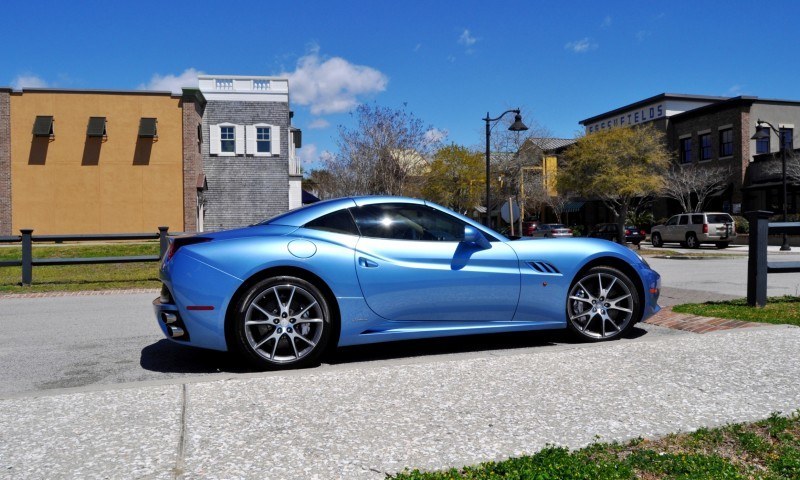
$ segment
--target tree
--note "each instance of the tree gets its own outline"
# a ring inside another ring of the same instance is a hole
[[[615,215],[620,232],[619,241],[624,244],[624,225],[629,209],[642,198],[661,190],[663,183],[663,172],[668,168],[669,160],[663,134],[650,125],[614,128],[582,136],[565,151],[565,165],[559,172],[557,183],[559,192],[572,192],[580,196],[601,199]]]
[[[483,156],[464,147],[452,144],[438,150],[434,156],[424,185],[422,189],[422,194],[425,198],[448,207],[463,214],[467,214],[477,205],[481,204],[481,200],[485,187],[485,166]]]
[[[328,170],[315,169],[308,173],[302,182],[302,188],[307,191],[315,195],[322,200],[337,197],[337,180]]]
[[[677,200],[684,212],[698,212],[702,211],[707,198],[725,190],[729,185],[731,170],[729,166],[693,165],[678,165],[667,171],[664,177],[664,183],[661,192],[663,196]]]
[[[440,140],[437,135],[431,135],[432,128],[424,125],[422,121],[403,109],[394,109],[373,104],[361,104],[351,114],[355,119],[356,126],[352,128],[339,126],[338,153],[323,160],[326,168],[337,181],[336,194],[340,196],[347,195],[374,194],[403,195],[408,192],[410,178],[423,175],[429,158]]]

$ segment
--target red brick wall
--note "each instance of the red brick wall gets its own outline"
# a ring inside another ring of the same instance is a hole
[[[187,95],[182,99],[183,119],[183,180],[184,232],[197,232],[197,181],[199,174],[203,173],[202,162],[201,143],[198,137],[198,127],[202,122],[202,113],[203,107],[196,98]]]
[[[14,232],[11,231],[11,164],[10,112],[10,95],[8,91],[0,91],[0,235],[10,235]]]

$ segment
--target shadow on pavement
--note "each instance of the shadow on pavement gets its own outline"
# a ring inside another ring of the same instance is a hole
[[[336,348],[326,354],[322,363],[333,365],[461,353],[509,350],[560,345],[579,344],[566,330],[555,330],[461,336],[420,340],[392,342]],[[167,373],[199,374],[224,372],[229,373],[246,373],[256,371],[234,354],[180,345],[165,339],[141,349],[140,366],[146,370]],[[636,339],[648,333],[645,329],[635,326],[624,338],[627,340]]]

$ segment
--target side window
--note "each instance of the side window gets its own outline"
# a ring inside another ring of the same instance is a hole
[[[690,215],[680,215],[679,218],[679,225],[686,225],[688,224],[689,216]]]
[[[676,216],[671,217],[667,223],[665,224],[668,226],[672,226],[677,225],[678,217],[680,217],[676,215]]]
[[[704,219],[702,214],[696,214],[691,216],[692,221],[690,222],[693,224],[702,224],[704,223]]]
[[[345,209],[330,213],[307,223],[304,228],[358,236],[359,234],[358,230],[349,211]]]
[[[383,204],[381,205],[368,205],[351,209],[354,219],[362,235],[368,237],[401,240],[446,241],[457,242],[463,240],[464,230],[464,223],[444,213],[423,205],[409,204]]]

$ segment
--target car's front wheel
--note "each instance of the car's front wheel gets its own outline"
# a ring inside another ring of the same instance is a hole
[[[651,240],[652,246],[658,248],[664,245],[660,234],[654,232],[651,236]]]
[[[329,340],[331,331],[331,313],[325,297],[317,287],[303,279],[289,276],[280,276],[260,281],[252,287],[241,297],[236,313],[234,329],[236,346],[240,353],[256,366],[263,369],[276,369],[295,368],[314,364],[325,349]]]
[[[629,277],[621,271],[610,267],[598,266],[578,275],[571,286],[567,300],[566,311],[568,327],[576,335],[583,340],[596,341],[608,340],[622,335],[641,319],[641,311],[640,300],[635,286]]]

